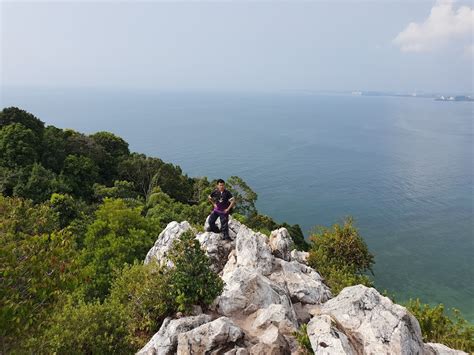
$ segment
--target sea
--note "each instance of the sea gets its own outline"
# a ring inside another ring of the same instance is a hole
[[[386,290],[399,303],[414,297],[431,304],[444,303],[446,308],[456,307],[469,322],[474,322],[473,119],[473,102],[444,102],[417,97],[371,96],[334,93],[291,91],[267,92],[221,91],[166,91],[138,89],[18,87],[2,88],[0,101],[2,107],[16,106],[29,111],[49,125],[90,133],[106,130],[123,137],[134,151],[157,157],[180,166],[188,176],[206,176],[210,179],[237,176],[243,178],[258,195],[257,209],[278,221],[299,224],[308,238],[317,226],[330,226],[350,215],[375,258],[374,273],[375,285],[380,290]]]

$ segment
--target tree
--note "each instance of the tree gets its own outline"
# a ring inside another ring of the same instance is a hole
[[[112,158],[117,159],[121,157],[126,156],[130,154],[128,146],[129,146],[127,142],[121,138],[109,132],[102,131],[96,133],[89,136],[91,138],[98,144],[102,146],[105,150]]]
[[[255,205],[257,199],[257,195],[247,184],[244,180],[237,176],[231,176],[228,180],[226,184],[234,196],[236,200],[235,212],[239,213],[245,216],[249,216],[258,212]]]
[[[138,192],[147,200],[153,189],[158,182],[154,177],[164,163],[161,159],[146,157],[144,154],[132,153],[129,157],[120,162],[118,169],[120,178],[132,182],[137,192]]]
[[[111,282],[113,278],[114,269],[120,270],[125,263],[132,263],[136,260],[143,260],[159,233],[159,225],[154,219],[141,216],[141,207],[129,208],[124,200],[105,198],[103,203],[96,212],[94,222],[88,227],[84,242],[84,248],[80,260],[85,273],[86,281],[84,286],[87,299],[98,298],[102,300],[108,295]]]
[[[44,127],[44,122],[43,122],[32,114],[28,112],[17,107],[9,107],[3,109],[0,113],[0,128],[2,128],[9,125],[18,123],[29,129],[33,132],[36,137],[41,137]]]
[[[61,294],[71,292],[77,285],[77,262],[74,236],[66,230],[59,230],[56,214],[45,204],[34,205],[31,201],[18,198],[0,197],[0,245],[0,273],[2,281],[0,287],[0,339],[3,346],[2,353],[9,353],[11,349],[21,346],[17,340],[35,336],[41,328],[41,322],[47,318],[52,308],[59,298]]]
[[[41,162],[43,166],[59,174],[63,167],[64,161],[66,157],[66,136],[63,130],[60,129],[53,126],[49,126],[44,129],[42,143],[42,151]]]
[[[61,178],[68,190],[76,196],[88,199],[92,196],[93,192],[92,185],[97,181],[99,174],[98,168],[94,161],[86,156],[68,155],[65,160],[63,170],[61,174]]]
[[[39,139],[32,130],[19,123],[14,123],[3,127],[0,131],[0,162],[3,166],[13,168],[33,164],[36,160],[38,155],[37,150],[39,143]]]
[[[13,195],[31,199],[36,203],[44,202],[49,199],[57,186],[56,174],[53,172],[45,168],[39,163],[34,163],[30,171],[29,177],[25,183],[21,181],[16,185],[13,191]]]

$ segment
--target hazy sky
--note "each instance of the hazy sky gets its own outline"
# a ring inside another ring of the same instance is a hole
[[[1,2],[1,80],[3,86],[15,85],[80,86],[99,86],[127,88],[249,90],[326,90],[473,91],[473,48],[474,14],[472,1],[427,1],[423,0],[377,1],[293,1],[282,2],[233,1],[215,2],[194,1],[186,2],[113,2],[109,1],[95,2]]]

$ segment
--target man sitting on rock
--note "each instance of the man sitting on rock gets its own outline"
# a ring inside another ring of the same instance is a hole
[[[212,203],[214,208],[209,218],[209,230],[216,233],[220,232],[215,224],[218,217],[220,218],[221,226],[221,231],[223,234],[223,240],[230,240],[228,229],[228,225],[229,213],[235,204],[235,199],[230,191],[225,188],[225,182],[221,179],[217,179],[217,187],[208,197],[209,201]]]

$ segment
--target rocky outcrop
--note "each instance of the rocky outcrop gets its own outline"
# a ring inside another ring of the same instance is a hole
[[[272,231],[269,238],[269,244],[271,249],[274,256],[287,261],[290,261],[291,256],[291,252],[294,247],[294,244],[289,233],[286,228],[279,228],[279,229]]]
[[[315,354],[413,354],[426,355],[449,354],[465,354],[440,344],[423,343],[418,322],[405,308],[392,302],[372,288],[361,285],[346,287],[335,298],[319,273],[307,264],[309,253],[294,250],[291,237],[284,227],[271,232],[270,237],[250,229],[230,216],[229,223],[229,235],[231,240],[222,240],[221,233],[207,232],[195,233],[197,239],[210,259],[213,268],[224,280],[224,290],[203,314],[175,319],[167,318],[158,331],[138,354],[220,354],[234,355],[257,354],[301,354],[294,333],[302,323],[306,323],[311,346]],[[174,240],[187,230],[192,229],[188,222],[170,222],[147,255],[144,263],[155,261],[172,266],[167,258],[167,254]],[[216,224],[220,227],[219,219]]]
[[[154,245],[146,255],[144,263],[147,264],[153,260],[157,261],[161,265],[165,265],[172,266],[172,262],[167,259],[167,253],[171,248],[173,244],[174,240],[178,239],[180,236],[182,234],[188,230],[192,230],[191,225],[186,221],[181,222],[171,221],[166,227],[159,235]]]
[[[200,315],[176,319],[166,318],[163,322],[160,329],[152,338],[137,354],[142,355],[171,355],[176,353],[178,342],[178,337],[181,333],[185,333],[193,329],[209,322],[213,319],[210,315],[202,314]]]

